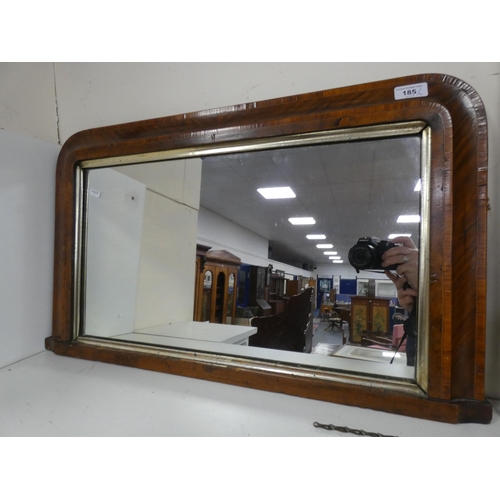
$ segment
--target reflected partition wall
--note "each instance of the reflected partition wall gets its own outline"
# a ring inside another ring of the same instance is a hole
[[[448,422],[490,422],[491,407],[484,397],[486,190],[486,119],[480,98],[468,84],[446,75],[420,75],[195,113],[84,131],[67,140],[58,160],[53,334],[45,346],[58,354],[103,361]],[[401,232],[410,233],[419,250],[418,343],[416,367],[250,347],[247,340],[256,330],[233,323],[238,269],[203,270],[197,250],[197,223],[201,209],[268,240],[282,262],[305,262],[311,252],[292,243],[298,233],[306,237],[307,229],[290,226],[287,218],[315,213],[315,226],[335,241],[335,251],[344,256],[359,236],[387,237],[398,214],[417,214],[421,224],[401,227]],[[294,198],[264,203],[257,190],[265,178],[274,187],[286,182],[296,191]],[[218,325],[210,324],[206,301],[215,301],[220,291]],[[313,187],[318,194],[313,201],[307,194]]]

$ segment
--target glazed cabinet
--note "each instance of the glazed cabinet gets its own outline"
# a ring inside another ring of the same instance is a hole
[[[236,298],[239,268],[241,261],[238,257],[224,250],[209,251],[203,256],[197,255],[197,268],[195,294],[194,321],[230,324],[235,324],[236,306]]]

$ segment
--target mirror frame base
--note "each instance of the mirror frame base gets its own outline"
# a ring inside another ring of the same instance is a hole
[[[399,389],[377,388],[372,387],[367,392],[365,386],[343,382],[319,381],[313,378],[308,380],[290,375],[281,375],[279,379],[271,372],[257,372],[251,369],[229,367],[200,361],[186,360],[176,357],[170,357],[166,354],[147,354],[134,352],[119,346],[108,348],[104,346],[96,348],[77,341],[68,343],[49,337],[46,341],[46,348],[56,354],[70,357],[119,365],[222,383],[294,396],[369,409],[452,424],[469,423],[489,424],[492,418],[492,406],[488,401],[454,400],[436,400],[410,393],[402,393]]]

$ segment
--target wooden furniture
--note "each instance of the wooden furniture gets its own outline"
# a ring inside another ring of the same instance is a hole
[[[297,280],[288,280],[286,283],[286,297],[290,297],[294,295],[298,295],[302,289],[301,285],[302,285],[301,281]]]
[[[272,314],[272,308],[268,302],[267,285],[267,280],[268,268],[257,266],[251,266],[250,271],[250,283],[249,306],[255,306],[259,307],[259,315],[263,315],[267,316]]]
[[[363,332],[376,333],[388,333],[390,328],[390,299],[360,296],[353,296],[351,299],[351,305],[350,326],[349,341],[352,343],[361,343]]]
[[[321,304],[320,309],[320,317],[323,319],[329,319],[329,318],[333,312],[333,310],[334,304],[329,302]]]
[[[313,290],[313,302],[316,306],[317,294],[317,280],[313,279],[309,279],[308,282],[308,287],[312,288]]]
[[[257,317],[251,320],[251,325],[257,328],[257,333],[251,336],[249,340],[249,346],[262,347],[271,349],[286,350],[300,352],[304,352],[306,345],[311,344],[306,337],[311,322],[312,314],[312,288],[310,288],[299,295],[291,297],[288,302],[287,308],[279,314],[267,317]],[[312,329],[310,329],[312,336]]]
[[[199,287],[200,275],[203,273],[206,262],[206,254],[210,249],[211,247],[201,244],[197,244],[196,251],[195,274],[195,297],[193,313],[193,318],[195,321],[199,321],[202,314],[201,310],[203,301],[199,296],[200,292]]]
[[[55,220],[53,330],[45,346],[56,354],[120,364],[328,401],[447,422],[491,422],[492,408],[484,394],[486,306],[487,137],[488,133],[485,110],[479,95],[470,85],[452,76],[436,74],[422,74],[211,110],[99,128],[74,134],[62,147],[57,164]],[[128,345],[102,338],[88,338],[82,334],[81,325],[85,304],[81,285],[85,274],[84,246],[85,194],[83,189],[86,169],[118,166],[126,161],[149,162],[229,151],[273,148],[332,141],[378,140],[405,134],[419,138],[422,149],[422,230],[420,252],[422,265],[419,282],[419,332],[415,379],[392,379],[371,374],[318,370],[306,365],[295,367],[279,360],[270,361],[205,352],[203,356],[180,350]]]
[[[269,287],[269,300],[278,299],[282,298],[285,294],[285,290],[287,281],[288,281],[285,277],[285,272],[276,270],[270,274]]]
[[[279,314],[285,310],[286,305],[286,301],[284,300],[286,284],[288,280],[286,280],[284,271],[277,270],[270,273],[269,278],[268,301],[271,306],[273,315]]]
[[[271,310],[273,315],[278,314],[284,311],[286,307],[287,302],[286,301],[282,299],[277,299],[279,300],[269,300],[268,302],[271,307]]]
[[[241,264],[241,260],[236,256],[224,250],[210,250],[202,257],[206,260],[202,268],[200,265],[200,271],[197,275],[197,281],[195,291],[195,321],[207,321],[214,323],[234,324],[236,313],[236,295],[239,265]]]
[[[347,323],[350,330],[351,318],[351,305],[335,305],[333,309],[336,316],[332,321],[334,325],[343,328],[343,323]]]

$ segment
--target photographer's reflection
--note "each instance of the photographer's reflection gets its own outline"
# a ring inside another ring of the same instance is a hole
[[[350,263],[357,271],[364,270],[379,272],[383,271],[396,286],[399,304],[409,315],[404,322],[404,334],[396,350],[395,355],[406,339],[406,357],[408,366],[414,366],[417,340],[417,309],[418,287],[419,257],[419,251],[410,237],[401,236],[392,239],[391,241],[383,240],[373,237],[365,237],[359,238],[357,243],[349,250],[348,258]]]
[[[417,318],[418,279],[419,261],[419,252],[411,238],[400,236],[390,241],[398,245],[385,251],[382,257],[382,265],[385,269],[385,273],[395,285],[397,290],[399,304],[409,313],[409,317],[405,320],[404,327],[404,335],[401,344],[405,338],[407,342],[406,346],[407,366],[414,366],[416,350]],[[388,269],[395,269],[394,272]]]
[[[391,239],[391,242],[399,245],[389,249],[382,255],[382,267],[387,269],[384,271],[387,276],[395,285],[397,290],[399,303],[406,311],[411,312],[418,295],[418,276],[419,252],[414,243],[409,237],[402,236]],[[386,268],[396,269],[394,273]]]

